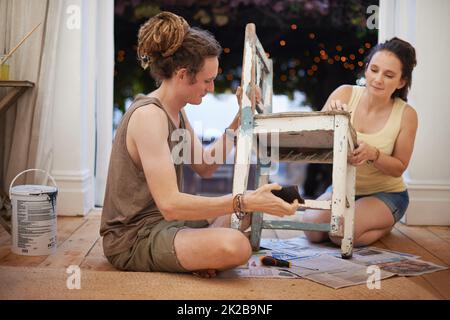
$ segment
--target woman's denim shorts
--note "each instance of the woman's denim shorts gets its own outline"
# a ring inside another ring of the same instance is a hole
[[[380,192],[372,194],[364,195],[356,195],[355,200],[365,197],[369,197],[370,196],[378,198],[386,204],[392,212],[395,222],[398,222],[405,214],[409,204],[409,195],[407,190],[400,192]],[[330,185],[326,190],[326,192],[332,192],[332,186]]]

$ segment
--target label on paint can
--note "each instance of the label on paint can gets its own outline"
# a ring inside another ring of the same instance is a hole
[[[48,255],[54,253],[57,247],[56,201],[57,189],[53,187],[33,185],[23,185],[12,188],[11,197],[13,210],[12,221],[12,251],[17,254],[24,255]]]

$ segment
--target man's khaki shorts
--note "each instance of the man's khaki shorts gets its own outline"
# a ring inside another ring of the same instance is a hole
[[[174,241],[176,235],[178,231],[184,228],[206,228],[209,224],[206,220],[198,221],[169,221],[163,220],[155,225],[145,226],[138,232],[137,240],[130,249],[121,253],[106,257],[115,268],[122,270],[135,271],[176,272],[188,272],[179,262],[175,252]]]

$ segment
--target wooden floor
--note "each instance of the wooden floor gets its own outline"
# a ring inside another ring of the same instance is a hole
[[[58,250],[56,254],[49,256],[35,257],[21,256],[11,253],[10,248],[11,236],[0,227],[0,266],[54,268],[65,268],[71,265],[78,265],[83,269],[102,271],[111,271],[115,270],[107,261],[103,254],[101,238],[99,237],[100,211],[93,211],[86,217],[58,217]],[[421,259],[441,265],[450,266],[450,227],[411,227],[398,223],[390,235],[377,242],[374,246],[419,255]],[[450,270],[446,270],[417,277],[408,277],[407,280],[412,282],[424,291],[424,296],[439,299],[450,299]],[[263,237],[276,238],[286,238],[299,235],[297,231],[284,231],[264,230]],[[402,290],[404,281],[398,281],[399,284],[397,290]],[[415,292],[416,297],[419,292]],[[346,297],[351,299],[356,297]]]

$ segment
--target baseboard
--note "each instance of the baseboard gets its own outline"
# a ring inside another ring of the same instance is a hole
[[[433,225],[450,226],[450,184],[439,184],[431,182],[432,181],[419,184],[412,181],[407,182],[409,195],[410,199],[410,203],[402,222],[408,225]]]
[[[95,191],[94,187],[93,176],[89,170],[77,171],[66,171],[56,170],[51,172],[58,185],[57,208],[58,216],[85,216],[94,206],[94,195]]]

